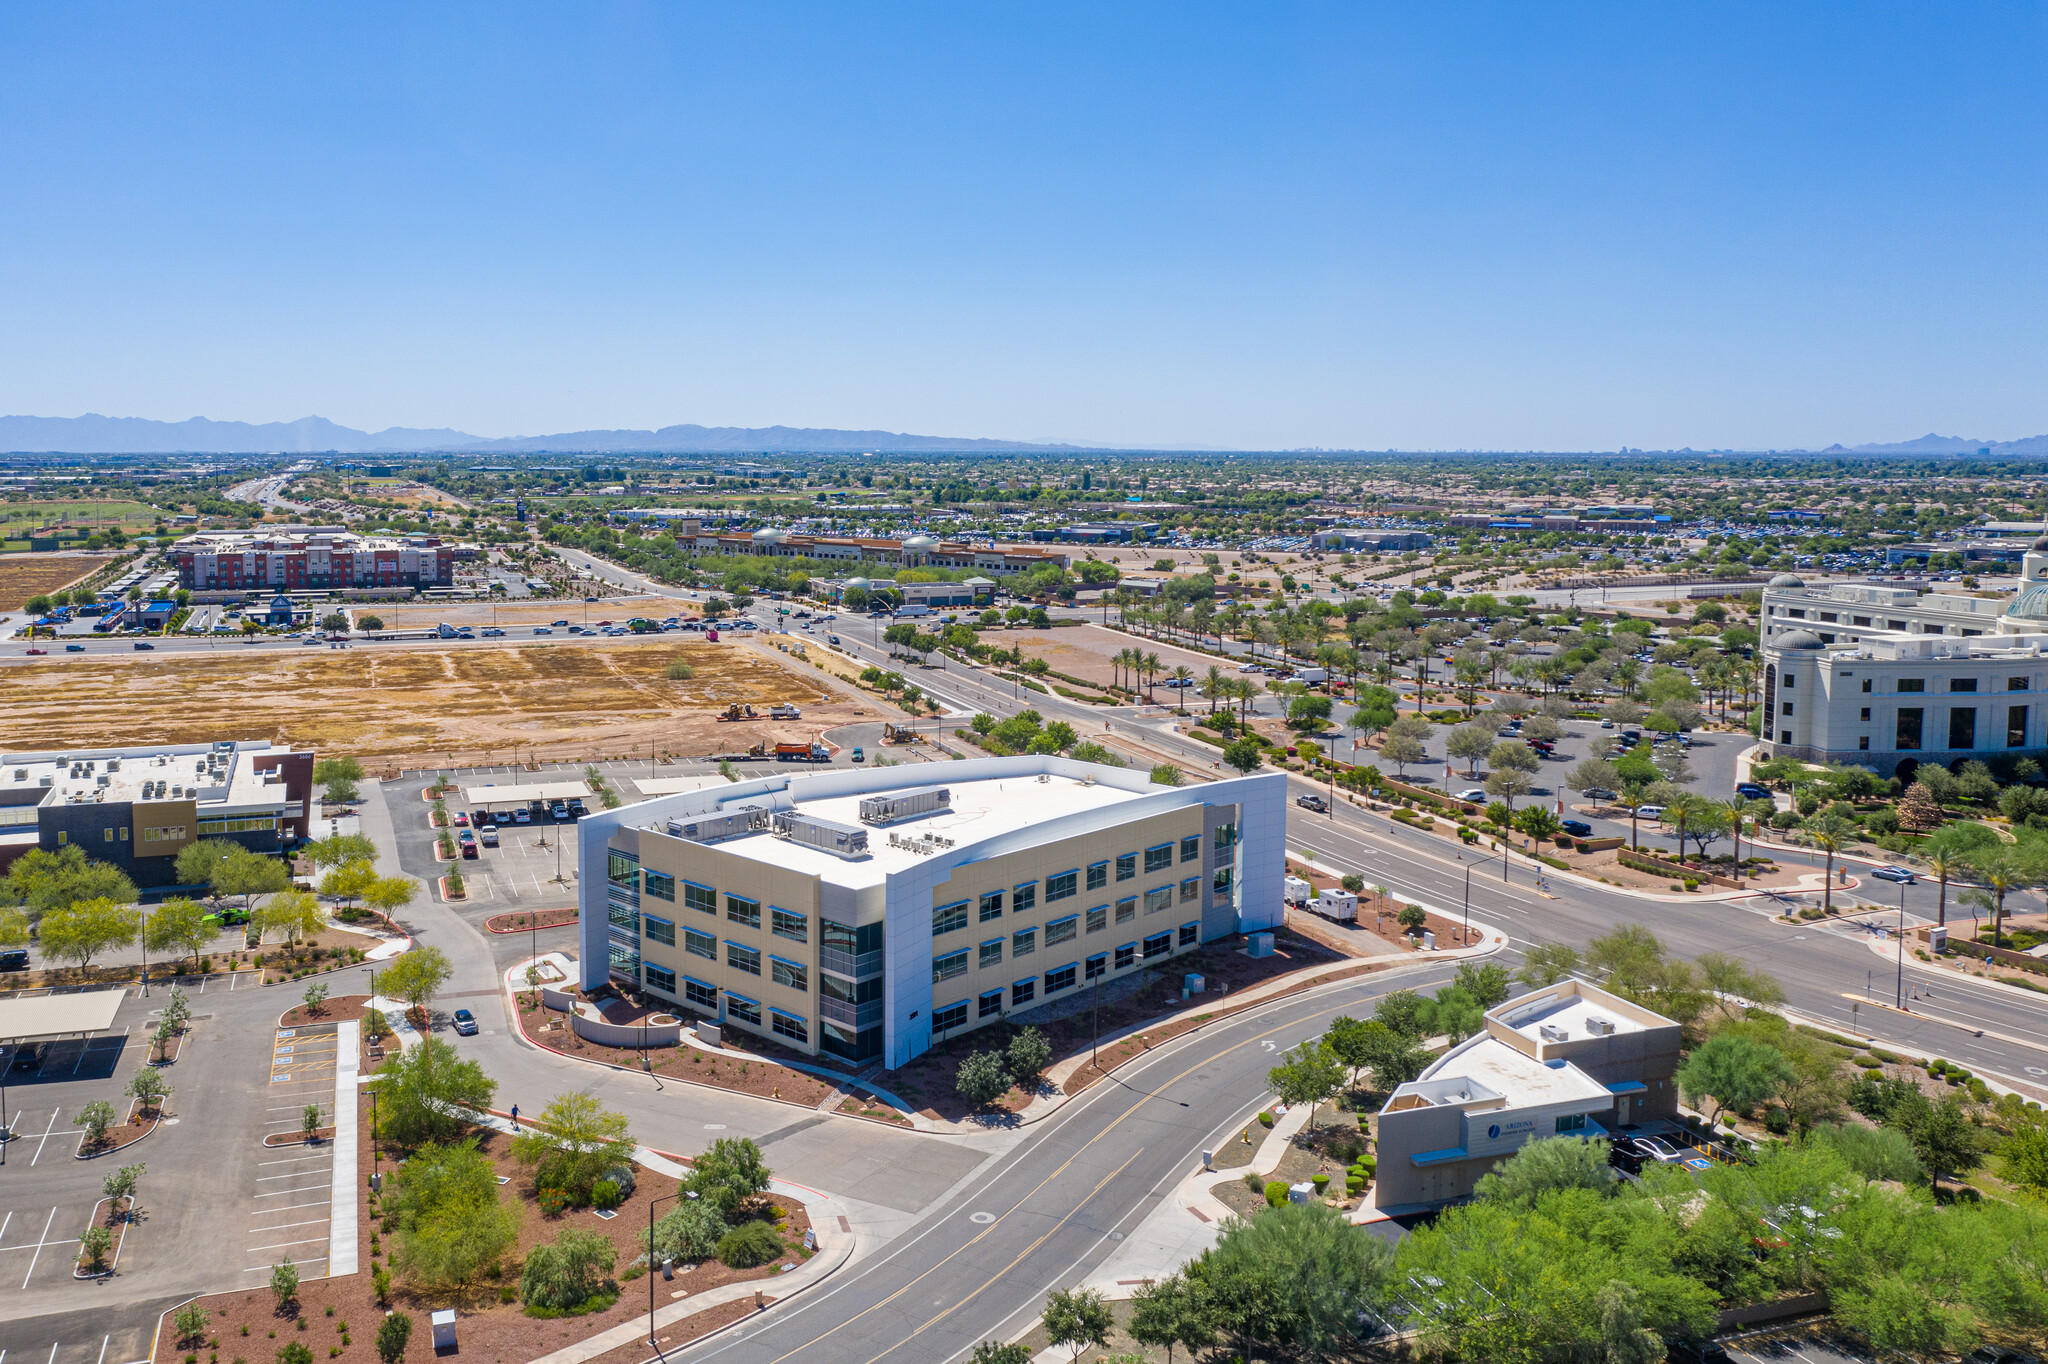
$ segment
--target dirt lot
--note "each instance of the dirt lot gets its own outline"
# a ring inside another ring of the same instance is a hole
[[[432,603],[416,605],[368,604],[355,611],[357,616],[375,614],[391,630],[426,629],[444,621],[459,626],[497,627],[528,633],[534,625],[546,626],[559,619],[594,626],[605,620],[621,624],[639,615],[658,621],[675,614],[689,620],[701,614],[696,604],[656,596],[623,596],[586,604],[583,600],[543,599]]]
[[[31,597],[63,588],[95,571],[105,563],[105,556],[24,553],[0,556],[0,611],[17,611]]]
[[[854,719],[860,707],[831,700],[815,676],[783,666],[774,654],[738,645],[666,642],[599,649],[560,644],[512,648],[406,649],[150,659],[96,658],[43,668],[0,670],[0,729],[36,736],[45,747],[195,743],[222,737],[221,716],[235,716],[233,734],[374,760],[373,769],[510,761],[514,756],[577,761],[621,753],[711,754],[762,741],[809,741],[824,729]],[[719,724],[711,710],[730,701],[800,704],[806,711],[801,721]],[[667,679],[666,666],[679,657],[697,671],[687,682]]]
[[[1119,673],[1111,667],[1111,656],[1131,647],[1160,655],[1163,681],[1176,665],[1187,665],[1199,679],[1210,666],[1222,666],[1234,676],[1234,669],[1216,658],[1092,624],[1055,630],[986,630],[981,635],[984,642],[1006,648],[1021,648],[1028,657],[1043,658],[1052,669],[1107,687]],[[1154,700],[1164,704],[1173,704],[1177,689],[1154,685]],[[1206,710],[1206,705],[1189,689],[1189,707]],[[1122,673],[1121,680],[1129,683],[1129,673]]]

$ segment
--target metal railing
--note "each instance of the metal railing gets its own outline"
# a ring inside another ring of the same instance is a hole
[[[851,979],[859,980],[882,974],[884,969],[884,952],[879,950],[863,953],[850,953],[828,946],[820,946],[819,951],[819,964],[821,968]]]
[[[863,1028],[880,1024],[883,1016],[883,1001],[878,1000],[857,1004],[839,1000],[826,996],[820,996],[818,1003],[821,1017],[848,1026]]]

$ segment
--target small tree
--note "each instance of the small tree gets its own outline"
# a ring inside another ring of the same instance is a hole
[[[1176,1271],[1140,1287],[1133,1296],[1131,1317],[1124,1329],[1140,1344],[1164,1348],[1171,1364],[1175,1345],[1183,1345],[1192,1350],[1204,1350],[1214,1345],[1217,1334],[1200,1281]]]
[[[1420,905],[1408,904],[1403,906],[1397,915],[1397,922],[1412,935],[1421,931],[1427,921],[1427,913]]]
[[[1051,1045],[1036,1027],[1027,1027],[1010,1039],[1005,1054],[1006,1066],[1015,1084],[1027,1093],[1035,1092],[1045,1069],[1052,1057]]]
[[[982,1341],[975,1346],[972,1356],[972,1364],[1030,1364],[1032,1354],[1028,1347],[1018,1342],[1001,1343],[993,1341]]]
[[[80,1239],[82,1255],[90,1271],[99,1272],[105,1268],[106,1258],[112,1247],[113,1239],[110,1229],[102,1225],[94,1224],[85,1230]]]
[[[729,1222],[753,1199],[768,1188],[772,1177],[757,1144],[751,1138],[719,1138],[708,1151],[699,1156],[694,1169],[679,1185],[681,1191],[696,1193],[700,1200],[715,1208]]]
[[[325,798],[332,803],[343,803],[357,799],[358,793],[357,784],[365,777],[361,763],[353,757],[339,756],[320,759],[316,764],[313,779],[325,788]]]
[[[140,1109],[145,1112],[154,1113],[161,1111],[164,1100],[173,1092],[171,1087],[164,1079],[160,1071],[150,1066],[143,1066],[131,1080],[126,1092],[137,1101]]]
[[[379,975],[379,988],[389,996],[404,1000],[412,1008],[423,1010],[452,976],[452,966],[445,953],[436,947],[416,945],[399,956]]]
[[[418,892],[418,882],[406,877],[395,876],[378,878],[367,886],[363,893],[365,903],[385,914],[390,915],[412,903]]]
[[[262,938],[274,936],[287,945],[295,947],[308,937],[318,933],[324,926],[317,899],[312,893],[295,890],[283,890],[270,896],[256,912],[252,920]]]
[[[111,1104],[104,1100],[97,1100],[85,1105],[74,1121],[85,1131],[89,1144],[98,1145],[105,1141],[107,1133],[117,1116]]]
[[[1319,1039],[1310,1039],[1302,1043],[1286,1055],[1279,1065],[1268,1071],[1268,1083],[1291,1107],[1307,1103],[1313,1109],[1329,1099],[1346,1081],[1346,1068],[1338,1054]]]
[[[1751,1111],[1795,1078],[1791,1065],[1777,1049],[1745,1037],[1726,1034],[1714,1036],[1692,1053],[1675,1077],[1686,1098],[1696,1104],[1703,1098],[1713,1099],[1716,1110]]]
[[[311,1014],[317,1016],[324,1011],[324,1002],[329,993],[328,986],[323,982],[316,981],[308,986],[302,997],[305,1006]]]
[[[399,1364],[403,1358],[412,1332],[413,1320],[409,1314],[399,1311],[393,1311],[384,1317],[378,1329],[375,1345],[381,1364]]]
[[[962,1061],[956,1071],[955,1092],[973,1107],[981,1107],[996,1101],[1011,1088],[1013,1081],[1005,1065],[1003,1052],[992,1050],[972,1053]]]
[[[553,1243],[534,1247],[526,1256],[520,1279],[520,1296],[531,1307],[560,1311],[578,1307],[595,1295],[616,1264],[616,1251],[609,1238],[598,1233],[572,1228],[564,1229]]]
[[[1258,770],[1263,760],[1264,746],[1258,739],[1248,736],[1232,742],[1222,750],[1222,760],[1229,766],[1244,775],[1248,775]]]
[[[1106,1347],[1109,1333],[1115,1324],[1112,1311],[1100,1292],[1085,1287],[1069,1290],[1054,1290],[1048,1297],[1043,1319],[1051,1345],[1069,1347],[1076,1361],[1083,1349]]]
[[[125,947],[135,942],[139,932],[141,915],[136,911],[105,897],[94,897],[44,914],[39,930],[42,949],[46,957],[74,962],[81,970],[88,970],[94,957],[111,948]]]
[[[1532,1208],[1543,1193],[1569,1188],[1583,1188],[1605,1193],[1615,1185],[1616,1175],[1609,1163],[1609,1142],[1602,1140],[1585,1141],[1569,1136],[1532,1139],[1493,1172],[1482,1176],[1475,1186],[1475,1197],[1482,1201]]]
[[[1152,783],[1172,787],[1184,785],[1184,775],[1179,767],[1169,763],[1162,763],[1151,768],[1150,779]]]
[[[143,1163],[119,1168],[103,1180],[103,1193],[106,1198],[116,1201],[133,1198],[146,1167]]]
[[[274,1266],[269,1281],[269,1286],[281,1309],[296,1302],[301,1276],[288,1256]]]
[[[190,952],[196,961],[201,951],[215,936],[216,928],[208,923],[205,909],[192,900],[181,897],[167,900],[144,920],[142,935],[145,948],[152,953]]]
[[[323,1123],[321,1109],[317,1103],[305,1105],[302,1114],[302,1131],[304,1139],[309,1142],[314,1140]]]
[[[173,1317],[175,1337],[180,1343],[197,1343],[204,1335],[211,1323],[212,1318],[209,1313],[195,1302],[188,1302],[177,1310]]]

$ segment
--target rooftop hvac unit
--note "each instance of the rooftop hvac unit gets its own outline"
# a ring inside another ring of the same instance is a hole
[[[858,817],[863,824],[886,824],[918,815],[949,808],[950,800],[948,788],[941,786],[927,786],[861,798],[858,808]]]
[[[1553,1042],[1563,1042],[1569,1040],[1569,1034],[1566,1029],[1552,1024],[1541,1024],[1539,1028],[1539,1035],[1542,1040]]]
[[[17,767],[14,772],[14,779],[18,781],[27,779],[28,774],[28,769],[24,767]]]
[[[1589,1033],[1598,1036],[1612,1036],[1616,1031],[1616,1026],[1613,1021],[1599,1016],[1589,1016],[1586,1020],[1586,1025]]]
[[[708,843],[736,836],[766,827],[766,813],[756,810],[740,810],[686,820],[669,820],[667,828],[670,835],[702,843]]]
[[[847,859],[862,858],[868,856],[867,833],[865,829],[793,811],[783,811],[773,815],[774,832],[778,835],[811,848]]]

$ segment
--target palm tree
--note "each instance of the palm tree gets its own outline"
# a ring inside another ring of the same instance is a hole
[[[1698,823],[1708,802],[1706,797],[1694,792],[1680,792],[1669,800],[1665,806],[1663,820],[1674,827],[1678,841],[1678,855],[1682,862],[1684,857],[1689,826]]]
[[[1178,665],[1173,668],[1171,677],[1178,685],[1177,689],[1179,703],[1177,712],[1184,715],[1188,712],[1185,705],[1185,697],[1188,685],[1193,679],[1193,671],[1187,665]]]
[[[1214,716],[1217,698],[1223,694],[1225,678],[1219,666],[1211,665],[1207,669],[1200,687],[1200,694],[1210,702],[1210,715]]]
[[[1951,878],[1969,866],[1963,849],[1947,828],[1936,832],[1924,842],[1919,851],[1929,870],[1938,880],[1938,899],[1937,926],[1946,925],[1946,898]]]
[[[2005,900],[2008,895],[2033,883],[2038,879],[2012,848],[2001,843],[1977,849],[1969,855],[1969,865],[1984,886],[1983,897],[1991,910],[1993,935],[1992,946],[2002,946],[2002,925]]]
[[[1854,822],[1830,810],[1825,810],[1805,821],[1802,827],[1812,845],[1823,850],[1826,855],[1823,914],[1832,913],[1831,898],[1833,879],[1833,860],[1837,852],[1854,842],[1860,831]]]
[[[1145,675],[1155,681],[1162,666],[1162,662],[1157,652],[1146,654],[1143,660],[1143,668]],[[1146,698],[1148,702],[1153,700],[1149,683]]]
[[[1639,842],[1637,813],[1652,783],[1639,778],[1623,778],[1621,785],[1621,795],[1629,806],[1631,830],[1630,841],[1631,848],[1636,847]]]

